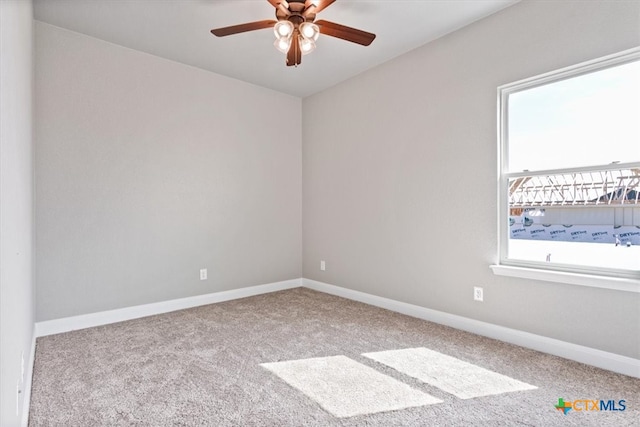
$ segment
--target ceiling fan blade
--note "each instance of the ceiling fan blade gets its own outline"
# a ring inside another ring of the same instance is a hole
[[[273,27],[277,21],[273,20],[262,20],[264,21],[259,21],[242,24],[226,27],[214,29],[211,30],[211,33],[218,37],[222,37],[239,33],[262,29]]]
[[[289,10],[289,3],[285,0],[267,0],[276,10],[280,10],[281,12],[287,16],[291,16],[291,12]]]
[[[301,63],[301,59],[302,55],[300,47],[299,38],[296,30],[293,35],[290,48],[287,54],[286,63],[287,66],[296,66]]]
[[[305,5],[305,16],[307,11],[316,14],[323,10],[335,2],[337,0],[306,0]]]
[[[339,24],[324,20],[319,20],[314,23],[318,26],[321,34],[323,34],[359,44],[365,46],[369,46],[375,38],[375,34],[349,27]]]

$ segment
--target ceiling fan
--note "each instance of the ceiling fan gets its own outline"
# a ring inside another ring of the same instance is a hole
[[[332,4],[337,0],[266,0],[274,7],[277,20],[263,20],[210,30],[213,35],[220,37],[251,31],[273,27],[276,38],[274,45],[277,49],[286,54],[286,66],[296,66],[301,63],[302,56],[311,52],[315,49],[315,42],[320,34],[327,35],[365,46],[369,46],[376,36],[371,33],[324,20],[315,21],[317,12],[318,13]]]

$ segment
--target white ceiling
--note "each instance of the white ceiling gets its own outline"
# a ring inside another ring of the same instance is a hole
[[[403,0],[381,1],[339,0],[319,14],[317,19],[323,19],[375,33],[377,37],[368,48],[321,34],[314,52],[303,57],[302,64],[296,68],[285,66],[285,56],[273,47],[274,35],[271,28],[219,38],[210,34],[210,29],[254,21],[275,18],[274,8],[265,0],[35,0],[35,19],[130,48],[300,97],[308,96],[340,82],[515,3],[520,0]]]

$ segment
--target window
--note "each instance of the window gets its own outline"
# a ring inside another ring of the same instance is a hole
[[[504,86],[499,88],[499,251],[500,265],[629,279],[640,279],[640,52],[639,48]]]

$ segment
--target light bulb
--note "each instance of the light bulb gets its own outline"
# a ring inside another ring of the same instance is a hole
[[[318,39],[319,33],[319,29],[317,25],[313,23],[309,22],[304,22],[299,26],[299,30],[302,35],[306,38],[315,41]]]
[[[274,29],[275,34],[278,39],[282,38],[286,38],[290,36],[293,32],[294,28],[293,24],[287,20],[280,20],[275,24]]]
[[[288,51],[290,47],[291,43],[291,38],[289,37],[287,38],[280,38],[275,40],[274,45],[279,51],[286,54]]]
[[[301,35],[299,39],[300,43],[300,49],[302,54],[305,55],[314,51],[316,46],[315,47],[315,43],[312,39],[308,39],[302,36]]]

